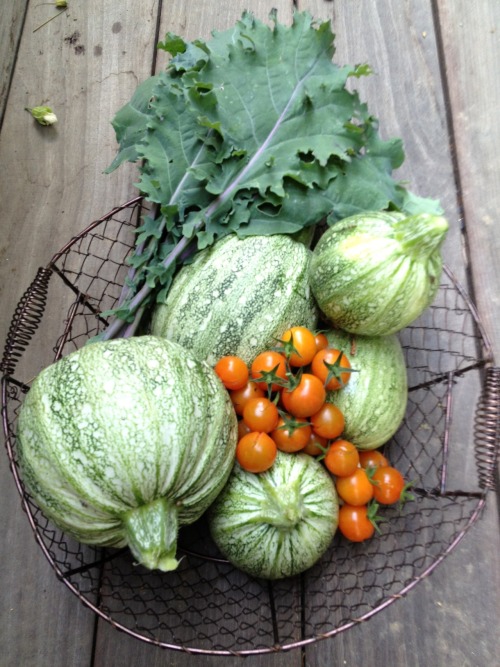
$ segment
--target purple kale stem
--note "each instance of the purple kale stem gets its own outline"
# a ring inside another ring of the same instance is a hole
[[[126,279],[124,282],[118,302],[118,307],[122,306],[127,300],[132,293],[132,289],[130,285],[134,280],[137,273],[137,269],[131,266],[128,271]],[[137,245],[134,251],[134,255],[140,255],[144,252],[145,248],[149,247],[151,240],[147,246],[145,241]],[[158,231],[162,234],[165,227],[166,221],[162,216]],[[161,218],[157,213],[154,218]]]
[[[286,105],[280,114],[267,137],[247,164],[233,181],[214,200],[207,208],[204,214],[204,219],[200,220],[194,227],[192,237],[190,238],[183,237],[163,262],[163,267],[167,269],[181,258],[194,237],[196,232],[201,230],[205,225],[205,220],[209,219],[233,194],[241,182],[251,170],[256,162],[260,159],[281,126],[304,83],[314,70],[318,61],[314,61],[308,71],[296,84],[295,88]],[[142,305],[154,288],[145,284],[132,299],[129,307],[130,313],[134,314]],[[121,318],[117,318],[108,326],[103,335],[104,340],[121,336],[126,323]],[[188,176],[188,171],[181,180],[171,198],[170,204],[177,199]],[[197,163],[205,148],[203,143],[192,165]]]
[[[138,328],[143,316],[145,308],[144,305],[138,309],[133,322],[122,328],[120,337],[124,338],[128,338],[134,336]]]
[[[126,301],[129,296],[131,292],[130,284],[134,279],[137,271],[135,267],[130,267],[123,285],[118,302],[118,308]],[[134,254],[142,254],[145,245],[143,241],[142,243],[137,246]]]
[[[309,69],[297,83],[287,103],[280,114],[265,140],[256,151],[250,160],[232,182],[228,186],[224,191],[220,193],[217,197],[207,208],[205,215],[206,219],[210,218],[217,209],[229,199],[234,191],[245,177],[251,170],[256,162],[260,159],[285,120],[288,113],[297,96],[302,88],[304,83],[314,70],[318,60],[315,60]]]
[[[162,263],[163,267],[167,269],[179,259],[187,249],[189,245],[195,238],[182,237],[173,250],[169,254]],[[127,331],[127,324],[123,319],[116,317],[103,333],[102,339],[107,340],[118,337],[123,337],[123,330]],[[130,302],[129,309],[131,313],[135,313],[141,306],[155,288],[145,284],[137,293]],[[201,221],[195,226],[194,231],[197,231],[203,227],[204,223]]]
[[[104,332],[103,339],[106,340],[117,337],[125,337],[123,331],[128,332],[130,327],[125,327],[127,322],[117,317],[116,317]],[[183,254],[186,250],[191,240],[183,237],[169,255],[163,262],[163,266],[167,268],[178,259],[184,259]],[[151,292],[153,288],[144,285],[131,301],[130,310],[132,314],[138,308]],[[169,204],[175,203],[182,192],[182,188],[191,174],[187,171],[178,184],[170,199]],[[131,288],[126,289],[124,284],[119,302],[121,306],[131,293]],[[203,143],[193,161],[192,166],[195,166],[201,158],[206,147],[206,143]],[[200,221],[193,231],[197,231],[204,226],[204,222]],[[128,274],[131,279],[135,276],[135,269],[131,269]],[[163,232],[166,222],[165,217],[160,228]],[[210,129],[207,135],[207,139],[212,135],[213,131]],[[194,250],[189,249],[187,256],[191,255]],[[134,328],[134,322],[130,325]],[[138,321],[135,327],[137,329]],[[134,321],[138,318],[135,316]]]

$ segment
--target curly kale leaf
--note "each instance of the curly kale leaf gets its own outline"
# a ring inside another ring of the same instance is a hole
[[[127,160],[138,163],[140,175],[138,187],[146,199],[158,205],[160,213],[155,223],[148,219],[138,235],[137,257],[131,259],[137,270],[129,281],[129,291],[117,314],[130,321],[154,292],[164,299],[175,270],[195,252],[229,233],[244,235],[286,233],[295,234],[329,216],[329,223],[352,213],[370,209],[435,210],[438,203],[411,195],[391,174],[405,159],[400,139],[380,140],[377,123],[356,93],[346,89],[347,78],[371,74],[367,65],[338,67],[333,61],[334,37],[329,22],[315,23],[309,13],[295,13],[290,27],[279,23],[274,12],[268,26],[247,13],[229,30],[214,34],[210,40],[187,42],[170,33],[159,46],[173,55],[167,70],[141,84],[129,103],[119,111],[113,122],[120,149],[108,172]]]

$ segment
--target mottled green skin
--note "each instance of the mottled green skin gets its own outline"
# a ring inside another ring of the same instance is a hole
[[[166,304],[157,306],[152,319],[152,333],[170,339],[193,351],[195,355],[213,365],[224,355],[239,355],[249,364],[263,350],[276,344],[276,340],[291,326],[302,325],[314,328],[317,322],[317,308],[308,283],[308,269],[311,253],[303,244],[284,235],[254,236],[240,239],[233,235],[223,238],[211,248],[199,253],[193,263],[182,268],[169,291]]]
[[[352,442],[360,449],[373,449],[382,445],[392,437],[399,427],[406,411],[408,394],[406,365],[401,345],[396,335],[380,337],[356,336],[340,331],[331,331],[326,333],[330,347],[342,350],[346,354],[355,372],[351,373],[348,382],[341,390],[327,392],[327,401],[338,406],[345,416],[345,426],[343,437]]]
[[[353,216],[337,223],[325,232],[314,249],[310,267],[310,280],[311,288],[320,308],[333,325],[346,331],[363,335],[386,335],[397,332],[415,320],[432,302],[438,289],[442,266],[440,248],[449,225],[439,216],[423,215],[404,218],[400,213],[371,213]]]
[[[134,556],[149,567],[160,566],[161,559],[174,556],[177,525],[193,522],[205,511],[224,485],[233,465],[236,442],[236,418],[227,393],[213,371],[174,343],[150,336],[91,343],[43,370],[35,380],[22,406],[18,422],[19,455],[24,480],[41,509],[64,531],[84,543],[115,546],[135,543]],[[136,508],[150,508],[150,520],[139,522],[141,534],[127,536]],[[153,525],[166,522],[169,511],[174,514],[170,522],[175,535],[160,535]],[[163,553],[159,539],[164,540],[168,553]]]
[[[338,500],[332,478],[318,461],[306,454],[290,454],[279,451],[273,466],[266,472],[258,474],[246,472],[236,463],[227,485],[208,512],[210,529],[214,540],[224,556],[236,567],[255,577],[273,580],[293,576],[311,567],[323,554],[330,544],[338,526]]]

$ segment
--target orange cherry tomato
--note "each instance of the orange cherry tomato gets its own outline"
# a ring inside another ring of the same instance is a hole
[[[236,390],[230,391],[230,397],[237,415],[242,416],[245,405],[252,398],[261,397],[266,396],[264,392],[256,383],[249,381],[243,388]]]
[[[281,342],[285,343],[284,348],[286,351],[290,347],[290,353],[286,354],[290,366],[295,367],[302,367],[311,363],[317,351],[316,346],[315,336],[308,328],[301,326],[295,326],[284,332],[281,338]]]
[[[341,534],[349,540],[355,542],[362,542],[372,537],[375,531],[375,523],[369,517],[369,510],[366,505],[358,506],[354,506],[347,504],[343,504],[339,510],[339,520],[338,527]]]
[[[359,452],[360,466],[366,469],[374,469],[383,466],[388,466],[389,462],[387,458],[378,450],[363,450]]]
[[[329,346],[329,342],[328,339],[324,333],[320,332],[319,332],[315,334],[316,351],[317,350],[318,351],[324,349],[325,349]]]
[[[215,372],[219,377],[227,390],[235,390],[243,388],[247,384],[249,377],[249,371],[247,365],[240,357],[228,355],[220,358],[214,367]]]
[[[383,466],[376,469],[371,478],[373,483],[373,495],[375,500],[379,503],[385,505],[393,504],[402,499],[402,495],[405,489],[405,481],[402,474],[395,468],[391,466]]]
[[[311,368],[311,372],[323,382],[328,391],[339,390],[349,382],[351,374],[351,365],[347,357],[341,350],[330,348],[325,348],[317,352],[312,361]]]
[[[329,448],[324,459],[324,464],[331,473],[339,477],[347,477],[355,473],[358,468],[359,462],[359,454],[357,449],[354,444],[346,440],[340,439],[332,443]]]
[[[244,419],[239,419],[238,422],[238,440],[239,440],[245,435],[246,435],[251,432],[251,430],[243,420]]]
[[[286,411],[298,418],[304,418],[312,416],[319,411],[325,401],[326,396],[326,392],[322,382],[316,376],[307,373],[303,373],[297,386],[291,390],[285,388],[281,394],[282,403]]]
[[[267,350],[256,356],[251,365],[250,373],[253,380],[263,380],[255,383],[259,388],[266,392],[270,386],[271,391],[278,391],[287,381],[287,367],[286,358],[277,351]],[[275,382],[271,381],[274,379],[278,380]]]
[[[361,468],[357,468],[353,474],[343,477],[337,477],[335,482],[338,495],[341,497],[344,502],[350,505],[357,506],[365,505],[373,498],[374,492],[374,487],[370,479],[367,474],[365,469]]]
[[[289,415],[285,415],[285,418],[280,417],[277,428],[270,433],[279,450],[287,452],[295,452],[305,448],[309,441],[311,433],[311,428],[305,420],[295,420]]]
[[[236,449],[236,458],[241,467],[249,472],[257,473],[262,472],[270,468],[273,464],[277,454],[277,448],[275,443],[270,436],[264,433],[255,432],[251,432],[239,440]]]
[[[328,439],[334,439],[339,437],[343,432],[345,424],[344,416],[341,410],[336,405],[329,403],[324,403],[321,407],[318,412],[314,414],[309,418],[313,429],[318,435]]]
[[[308,442],[302,451],[312,456],[317,456],[324,453],[327,449],[328,445],[328,440],[320,436],[311,429],[311,433]]]
[[[265,397],[257,397],[249,400],[244,407],[243,412],[243,419],[251,431],[256,431],[268,433],[274,430],[278,424],[279,418],[279,413],[277,407],[272,401]]]

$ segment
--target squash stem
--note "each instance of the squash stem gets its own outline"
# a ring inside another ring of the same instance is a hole
[[[263,480],[263,484],[266,490],[266,500],[261,508],[260,519],[278,528],[285,529],[291,529],[299,523],[303,517],[303,510],[299,490],[296,483],[275,487]]]
[[[425,259],[435,252],[443,242],[448,230],[448,222],[444,217],[430,214],[423,213],[407,217],[394,223],[400,241],[405,253],[417,259]]]
[[[130,550],[139,563],[152,570],[170,571],[176,569],[179,563],[176,557],[176,553],[178,529],[178,511],[174,504],[163,497],[156,500],[128,511],[122,517],[125,535]]]

